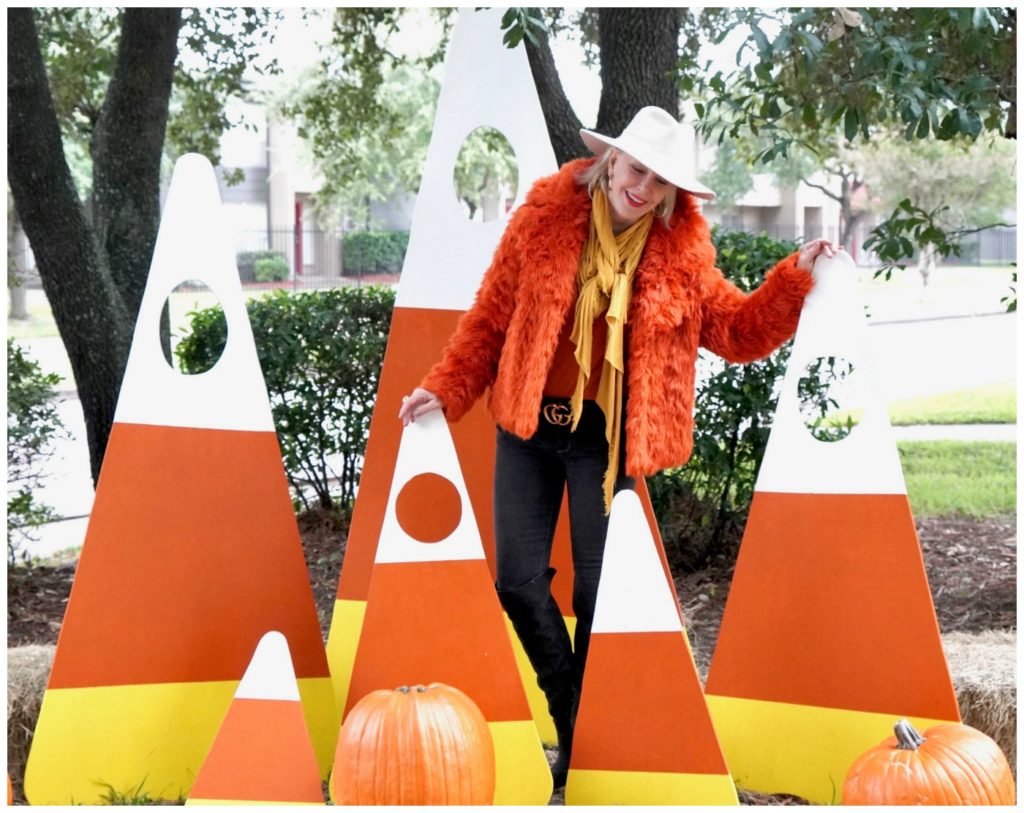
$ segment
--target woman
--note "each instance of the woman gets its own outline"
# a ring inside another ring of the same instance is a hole
[[[575,715],[588,646],[612,495],[641,477],[687,462],[692,446],[695,359],[700,345],[730,361],[745,362],[767,355],[793,334],[804,298],[812,284],[810,270],[817,254],[834,255],[829,241],[814,240],[778,264],[755,293],[746,296],[718,272],[709,231],[694,199],[715,197],[689,173],[683,127],[662,108],[642,108],[617,140],[583,129],[580,134],[597,158],[572,161],[555,174],[537,182],[511,218],[471,309],[463,316],[441,359],[403,403],[398,416],[406,423],[439,408],[451,422],[459,419],[490,386],[489,405],[498,425],[494,499],[497,593],[534,667],[558,732],[559,756],[552,769],[556,788],[565,784]],[[550,553],[563,490],[567,485],[574,572],[573,607],[577,620],[574,649],[551,591]]]

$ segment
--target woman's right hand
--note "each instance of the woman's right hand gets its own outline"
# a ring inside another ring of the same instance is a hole
[[[404,398],[398,417],[403,421],[403,425],[407,425],[417,418],[436,410],[444,408],[442,402],[434,393],[422,388],[415,388],[412,393]]]

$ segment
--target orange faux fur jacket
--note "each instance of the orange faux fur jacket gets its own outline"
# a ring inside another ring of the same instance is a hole
[[[692,450],[695,362],[699,345],[732,362],[748,362],[767,355],[793,334],[805,296],[812,286],[812,275],[796,267],[797,253],[779,262],[756,291],[746,296],[717,270],[709,229],[693,196],[679,189],[669,230],[656,218],[635,276],[628,318],[631,328],[627,362],[626,473],[640,477],[687,462]],[[489,407],[498,425],[525,439],[536,431],[542,392],[566,315],[577,299],[576,277],[583,244],[588,236],[591,202],[586,186],[577,183],[577,176],[594,158],[571,161],[555,174],[537,181],[511,218],[471,308],[462,317],[440,360],[420,383],[441,399],[447,419],[457,421],[490,386]]]

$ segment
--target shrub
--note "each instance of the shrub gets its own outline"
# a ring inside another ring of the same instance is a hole
[[[405,231],[355,231],[344,234],[342,245],[343,268],[346,275],[356,275],[398,272],[401,268],[407,248],[409,233]]]
[[[295,293],[277,290],[267,297],[248,301],[247,309],[269,395],[287,476],[299,502],[309,508],[310,493],[323,508],[348,505],[353,499],[358,482],[394,304],[394,292],[388,288],[365,286]],[[175,349],[182,368],[186,373],[208,369],[224,347],[226,327],[220,305],[191,314],[190,330]]]
[[[788,362],[792,341],[786,343],[767,358],[744,365],[726,364],[702,350],[702,358],[710,359],[711,375],[697,381],[693,456],[685,467],[664,471],[648,479],[648,486],[668,556],[674,567],[698,571],[716,557],[734,557],[739,545],[778,398],[778,390]],[[747,293],[760,285],[767,270],[798,247],[796,243],[738,231],[724,231],[712,230],[719,266],[726,277]],[[819,368],[817,378],[802,383],[801,396],[815,403],[826,398],[832,367]]]
[[[256,263],[262,260],[276,260],[283,264],[287,270],[288,264],[286,256],[281,252],[272,250],[240,251],[236,256],[236,263],[242,283],[258,281],[256,277]],[[288,273],[286,269],[285,276],[281,279],[287,279]]]
[[[45,479],[47,459],[52,455],[52,442],[68,434],[58,415],[54,401],[55,388],[62,378],[54,373],[44,374],[38,364],[26,356],[13,340],[7,339],[8,444],[7,449],[8,499],[7,508],[7,556],[9,565],[14,565],[20,553],[27,562],[27,555],[21,550],[24,543],[35,539],[32,529],[55,517],[52,508],[37,502],[34,493]]]
[[[254,280],[257,282],[266,282],[287,280],[289,275],[289,266],[285,259],[279,255],[258,259],[255,262],[253,268]]]

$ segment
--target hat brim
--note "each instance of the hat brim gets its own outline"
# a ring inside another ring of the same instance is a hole
[[[611,146],[632,156],[678,188],[705,200],[712,201],[716,197],[715,193],[695,178],[681,171],[675,162],[669,161],[666,155],[644,147],[640,142],[626,146],[620,140],[581,128],[580,135],[586,146],[597,156],[602,156]]]

